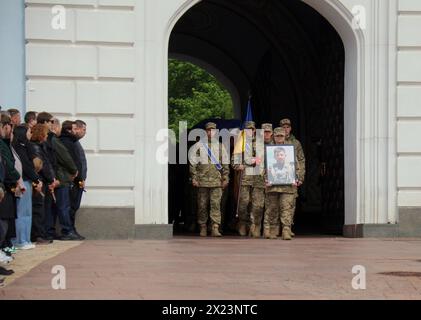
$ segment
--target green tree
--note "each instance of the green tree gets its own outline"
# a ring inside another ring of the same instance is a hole
[[[178,140],[179,126],[179,121],[186,121],[188,128],[191,128],[202,120],[210,118],[216,118],[229,119],[234,117],[232,99],[228,91],[219,84],[216,78],[203,69],[191,63],[170,59],[169,62],[169,128],[175,131]]]

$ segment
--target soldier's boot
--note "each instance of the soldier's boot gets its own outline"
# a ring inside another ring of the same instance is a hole
[[[278,235],[277,232],[278,234],[278,228],[280,227],[276,226],[275,227],[271,227],[270,230],[270,239],[277,239]]]
[[[211,236],[214,237],[222,237],[222,235],[219,230],[219,225],[217,224],[213,224],[212,229]]]
[[[206,224],[202,224],[201,226],[200,224],[200,237],[206,237],[207,235],[207,226]]]
[[[255,225],[253,224],[251,224],[249,230],[248,236],[250,237],[254,237],[253,236],[255,229]]]
[[[255,225],[251,225],[255,227],[253,229],[251,235],[254,238],[260,238],[261,234],[260,231],[260,227]]]
[[[243,236],[247,236],[247,229],[246,224],[242,223],[240,223],[239,226],[238,231],[240,236],[245,237]]]
[[[279,236],[281,235],[281,228],[279,224],[277,227],[276,225],[276,235]]]
[[[268,227],[264,227],[264,238],[266,239],[270,239],[271,235],[270,234],[270,228]]]
[[[285,240],[292,240],[291,231],[290,227],[284,226],[286,227],[283,227],[282,235],[282,239]]]

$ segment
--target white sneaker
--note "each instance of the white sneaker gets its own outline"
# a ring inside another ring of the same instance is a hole
[[[0,262],[6,264],[7,264],[13,261],[13,258],[8,256],[2,251],[0,251]]]
[[[23,245],[17,246],[17,249],[22,250],[27,250],[34,249],[35,247],[35,245],[31,243],[28,243]]]

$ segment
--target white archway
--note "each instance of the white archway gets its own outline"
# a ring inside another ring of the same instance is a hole
[[[392,224],[397,222],[396,177],[396,138],[394,117],[396,113],[395,93],[396,69],[391,65],[389,69],[381,68],[383,62],[396,59],[396,53],[391,52],[388,46],[379,46],[388,37],[388,30],[393,28],[397,21],[387,19],[391,13],[387,4],[380,1],[379,8],[371,6],[371,0],[360,0],[367,10],[367,30],[353,29],[352,4],[341,0],[301,0],[312,7],[328,20],[337,31],[342,39],[345,49],[346,62],[345,71],[345,224],[352,227],[362,224]],[[155,1],[149,0],[147,6],[136,9],[139,17],[145,21],[146,29],[138,34],[139,52],[142,57],[137,66],[137,74],[141,75],[137,84],[139,105],[144,105],[136,115],[138,122],[136,137],[136,150],[143,150],[136,153],[137,168],[136,179],[136,189],[146,194],[136,198],[136,224],[163,224],[168,218],[168,184],[166,167],[156,163],[154,156],[158,146],[163,143],[155,140],[156,128],[165,128],[168,122],[168,52],[170,35],[176,23],[187,11],[202,0],[193,0]],[[153,112],[143,111],[153,106]]]
[[[363,58],[364,36],[361,30],[354,30],[352,26],[353,14],[338,0],[302,0],[308,5],[312,7],[329,21],[339,34],[344,44],[345,50],[345,99],[344,103],[345,115],[344,113],[345,123],[344,130],[345,136],[345,225],[354,225],[360,223],[364,220],[361,216],[360,208],[360,204],[362,196],[361,192],[364,188],[359,179],[360,159],[357,157],[362,154],[358,149],[360,140],[358,115],[360,115],[364,100],[362,95],[364,86],[364,60]],[[202,0],[186,0],[170,19],[167,31],[166,38],[168,42],[172,30],[176,23],[188,10]]]

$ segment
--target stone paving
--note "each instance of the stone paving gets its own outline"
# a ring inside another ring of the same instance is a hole
[[[14,272],[14,274],[10,276],[4,277],[3,287],[7,286],[14,282],[17,279],[29,272],[29,271],[43,262],[52,258],[64,252],[81,244],[83,242],[72,241],[74,242],[58,241],[54,241],[54,245],[42,245],[36,246],[36,248],[32,250],[18,250],[14,256],[15,260],[10,264],[6,265],[3,264],[1,265],[7,269],[12,269]]]
[[[186,299],[199,300],[206,299],[239,300],[345,299],[421,299],[421,276],[421,239],[354,239],[319,237],[297,237],[294,241],[243,239],[236,237],[224,237],[219,239],[191,237],[177,237],[169,241],[87,241],[40,264],[0,291],[0,299],[134,299],[161,300]],[[66,272],[66,290],[52,290],[51,282],[54,276],[51,271],[55,265],[64,265]],[[365,266],[366,272],[366,290],[355,290],[352,286],[352,268],[357,265]],[[387,272],[413,272],[408,276],[394,276],[380,274]]]

